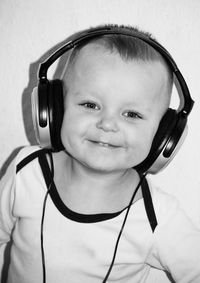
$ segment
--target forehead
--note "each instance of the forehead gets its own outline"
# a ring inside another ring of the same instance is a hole
[[[155,61],[129,60],[122,59],[116,51],[111,51],[96,43],[91,43],[80,50],[75,59],[68,75],[67,84],[69,88],[76,86],[100,88],[107,87],[107,89],[115,87],[115,90],[127,91],[133,91],[134,89],[140,92],[140,90],[148,92],[154,91],[155,94],[166,92],[167,84],[167,71],[161,62]],[[157,88],[157,92],[155,92],[155,88]],[[114,91],[112,89],[108,91]]]
[[[150,60],[136,59],[138,58],[128,59],[122,58],[121,56],[116,49],[111,50],[99,43],[90,43],[83,47],[77,52],[75,54],[77,55],[72,56],[73,58],[71,62],[69,63],[69,68],[72,70],[78,71],[78,69],[86,67],[90,67],[91,68],[94,64],[94,67],[98,65],[98,68],[100,68],[107,65],[107,63],[111,62],[113,64],[117,62],[118,63],[126,64],[128,65],[133,64],[137,64],[137,63],[144,67],[147,70],[148,66],[152,66],[155,70],[156,72],[156,68],[158,72],[162,71],[167,77],[167,73],[166,67],[162,61],[157,59]]]

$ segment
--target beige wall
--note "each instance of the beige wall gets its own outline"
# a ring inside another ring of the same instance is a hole
[[[170,52],[174,58],[188,83],[192,95],[196,102],[195,107],[189,122],[189,135],[181,150],[169,167],[163,172],[151,178],[161,187],[179,197],[181,204],[196,224],[200,225],[200,173],[200,153],[199,149],[200,137],[199,117],[200,109],[199,77],[200,59],[200,16],[200,0],[194,0],[78,0],[8,0],[0,0],[0,108],[0,149],[0,167],[4,164],[11,152],[19,146],[26,145],[33,141],[31,129],[23,121],[23,114],[27,115],[26,108],[30,106],[24,105],[30,96],[31,90],[36,83],[37,62],[47,51],[73,33],[79,30],[104,23],[130,24],[138,26],[153,33],[158,39]]]

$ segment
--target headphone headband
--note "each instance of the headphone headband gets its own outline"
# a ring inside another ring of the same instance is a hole
[[[181,88],[184,101],[182,107],[179,112],[181,112],[187,116],[191,112],[194,102],[191,97],[188,87],[181,73],[172,57],[168,51],[159,43],[155,40],[151,38],[151,37],[139,32],[128,30],[127,28],[113,27],[104,27],[100,28],[95,28],[84,31],[75,38],[67,42],[59,49],[54,53],[44,62],[40,66],[38,74],[39,79],[41,83],[47,80],[47,72],[50,66],[59,58],[65,53],[71,49],[75,47],[82,42],[86,40],[106,35],[112,35],[112,34],[128,36],[140,39],[148,44],[160,53],[164,57],[177,79],[179,83]]]

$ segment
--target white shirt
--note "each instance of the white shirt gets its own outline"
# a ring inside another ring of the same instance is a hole
[[[148,282],[148,277],[150,266],[170,272],[174,280],[179,283],[200,283],[200,231],[195,228],[178,205],[175,199],[158,189],[151,186],[152,197],[158,225],[153,233],[149,224],[144,206],[143,199],[138,200],[132,205],[118,248],[114,265],[107,282],[131,283]],[[84,283],[99,283],[103,281],[111,262],[116,242],[125,214],[127,210],[106,215],[84,215],[73,212],[66,207],[60,198],[55,186],[53,186],[53,193],[48,196],[45,210],[43,236],[46,274],[46,283]],[[8,283],[42,283],[43,273],[42,269],[41,242],[40,236],[41,230],[41,222],[44,199],[47,191],[47,187],[37,158],[28,164],[16,174],[16,166],[21,160],[32,152],[39,149],[37,147],[27,147],[20,151],[1,182],[0,191],[0,246],[10,240],[11,234],[13,240],[8,277]]]

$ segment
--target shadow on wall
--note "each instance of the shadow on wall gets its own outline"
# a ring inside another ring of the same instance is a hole
[[[74,40],[76,38],[83,32],[81,31],[71,35],[61,42],[57,44],[50,49],[44,54],[40,57],[40,59],[30,65],[29,72],[29,81],[28,85],[24,90],[22,96],[22,109],[24,126],[26,135],[30,145],[34,145],[38,143],[37,142],[35,136],[32,117],[32,112],[31,97],[33,89],[38,85],[38,80],[37,76],[39,67],[42,62],[43,62],[59,49],[67,43]],[[69,56],[71,52],[69,51],[65,53],[62,56],[56,60],[59,62],[57,64],[56,69],[52,77],[52,79],[61,79],[62,74],[68,60]],[[56,97],[56,92],[55,95]]]
[[[35,136],[32,117],[32,112],[31,97],[33,88],[37,86],[38,82],[37,76],[39,65],[44,61],[52,54],[67,42],[74,39],[73,37],[78,35],[78,33],[69,37],[65,40],[59,43],[53,47],[44,54],[42,55],[40,59],[35,62],[30,64],[29,73],[29,81],[27,86],[24,90],[22,94],[22,106],[23,120],[26,136],[28,140],[30,145],[36,145],[37,143]],[[5,283],[7,280],[8,269],[10,257],[10,252],[11,242],[6,245],[4,255],[4,261],[2,270],[2,274],[0,274],[0,278],[1,283]],[[58,63],[52,79],[57,79],[61,78],[62,73],[68,59],[70,52],[66,52],[59,60],[58,58]],[[13,151],[9,156],[0,169],[0,179],[2,178],[6,171],[9,165],[15,157],[19,151],[24,147],[20,146],[13,150]]]
[[[41,63],[44,61],[57,50],[67,42],[71,40],[74,40],[72,39],[80,33],[76,33],[53,47],[44,54],[36,61],[30,64],[29,71],[29,81],[27,86],[24,90],[22,94],[22,100],[21,100],[23,119],[24,126],[27,139],[30,145],[36,145],[37,141],[35,136],[33,123],[32,116],[32,112],[31,97],[33,89],[38,85],[38,80],[37,76],[38,72],[38,69]],[[62,73],[68,59],[70,51],[66,53],[65,54],[64,53],[60,59],[58,59],[58,63],[52,79],[57,79],[61,78]],[[0,169],[0,179],[2,178],[11,162],[15,157],[22,147],[23,146],[20,146],[13,150],[13,151],[9,156]]]

